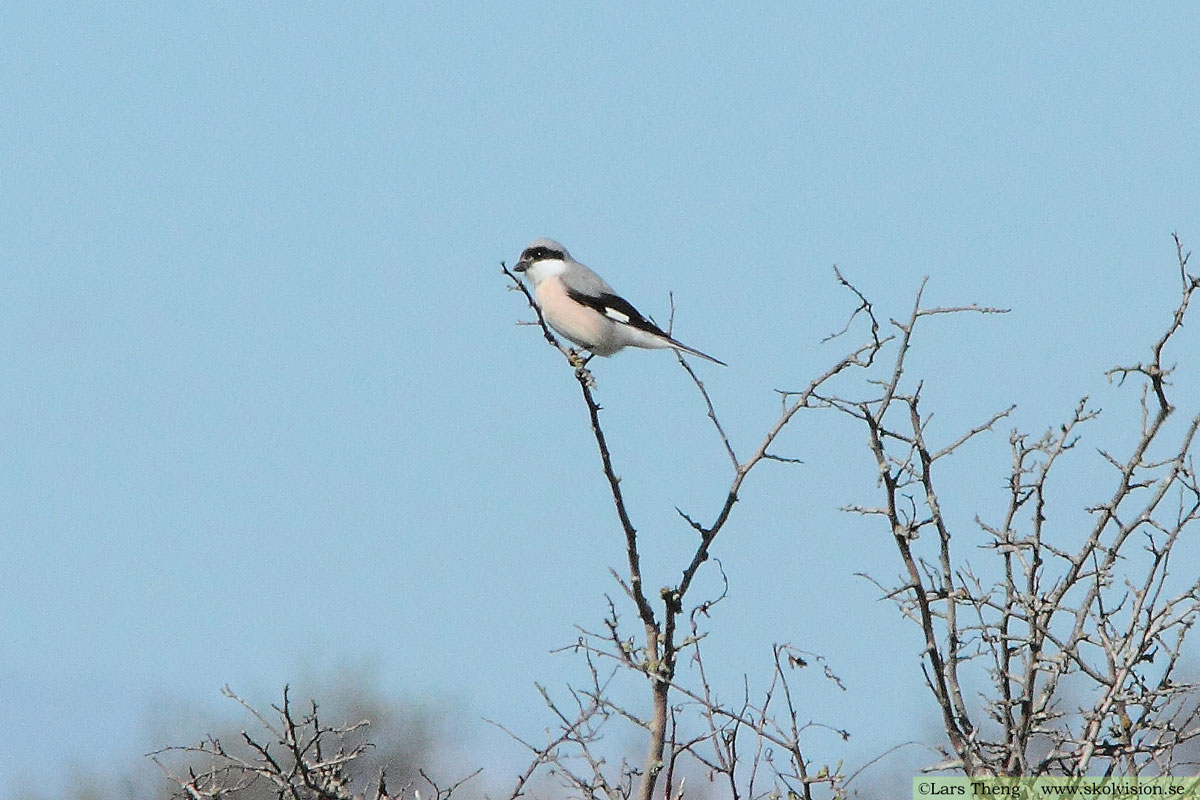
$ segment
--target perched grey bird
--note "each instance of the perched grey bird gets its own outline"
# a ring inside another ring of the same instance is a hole
[[[525,248],[513,270],[525,273],[533,284],[535,297],[547,323],[566,338],[597,355],[608,356],[627,346],[653,349],[672,348],[726,366],[724,362],[679,342],[643,316],[628,301],[617,295],[610,285],[589,268],[572,258],[564,246],[549,238],[539,238]]]

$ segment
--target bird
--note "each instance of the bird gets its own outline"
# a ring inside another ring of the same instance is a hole
[[[702,358],[722,366],[727,366],[724,362],[678,341],[645,317],[630,303],[617,294],[607,282],[589,268],[574,259],[563,245],[550,238],[537,238],[525,248],[513,269],[527,276],[533,285],[535,298],[546,322],[566,338],[595,355],[610,356],[627,346],[654,349],[670,348]]]

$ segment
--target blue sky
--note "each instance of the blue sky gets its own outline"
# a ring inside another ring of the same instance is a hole
[[[976,302],[1013,308],[1005,318],[938,320],[919,337],[916,360],[947,432],[1016,401],[1016,424],[1035,431],[1064,419],[1084,392],[1117,409],[1135,396],[1106,385],[1103,369],[1142,357],[1175,298],[1173,231],[1200,245],[1200,69],[1193,53],[1200,12],[1190,5],[765,4],[749,9],[509,4],[434,7],[28,4],[6,7],[0,25],[0,363],[6,376],[0,391],[0,795],[75,765],[114,763],[146,749],[146,718],[165,697],[216,706],[223,683],[266,697],[304,670],[368,663],[384,691],[461,710],[477,750],[502,763],[514,753],[480,715],[536,732],[546,723],[532,682],[563,686],[579,665],[551,651],[601,619],[622,545],[574,379],[539,337],[498,269],[535,236],[553,235],[660,323],[674,292],[677,336],[731,365],[698,365],[739,451],[749,452],[776,416],[775,389],[801,386],[839,356],[841,344],[819,344],[853,308],[831,277],[835,263],[890,315],[905,314],[923,275],[931,303]],[[823,653],[849,684],[844,696],[813,695],[814,716],[855,730],[851,754],[866,757],[932,727],[918,669],[916,636],[856,573],[896,571],[886,532],[836,510],[875,497],[862,432],[814,414],[784,437],[802,466],[763,465],[715,549],[733,588],[714,625],[714,667],[736,692],[742,672],[760,672],[775,640]],[[673,507],[711,515],[731,476],[692,386],[667,353],[629,351],[595,366],[609,436],[645,543],[650,586],[670,582],[691,540]],[[963,522],[995,491],[1007,464],[1007,428],[963,456]]]

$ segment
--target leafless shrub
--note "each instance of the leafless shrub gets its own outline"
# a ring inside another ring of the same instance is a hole
[[[881,517],[890,529],[903,571],[898,583],[876,583],[924,633],[923,672],[941,716],[949,747],[939,768],[974,775],[1167,774],[1180,767],[1180,746],[1200,735],[1196,681],[1182,675],[1183,645],[1200,609],[1200,586],[1194,565],[1183,569],[1182,579],[1169,580],[1175,545],[1200,514],[1200,494],[1192,451],[1200,414],[1169,437],[1165,423],[1176,408],[1168,398],[1172,371],[1163,354],[1179,333],[1200,279],[1187,273],[1188,257],[1176,236],[1180,299],[1148,362],[1113,368],[1108,376],[1142,381],[1140,429],[1130,453],[1120,456],[1100,451],[1115,473],[1115,486],[1088,510],[1093,522],[1083,532],[1049,522],[1045,509],[1054,492],[1052,480],[1069,482],[1067,453],[1079,443],[1082,428],[1099,414],[1084,396],[1068,420],[1037,437],[1012,431],[1007,508],[975,519],[989,540],[979,566],[962,554],[965,536],[950,523],[937,490],[949,458],[971,439],[992,428],[1013,410],[1005,409],[951,440],[936,445],[926,437],[930,416],[921,405],[922,381],[907,381],[906,360],[914,328],[928,317],[967,309],[922,308],[920,293],[908,319],[891,322],[900,343],[885,375],[862,400],[834,394],[821,398],[828,406],[854,418],[866,428],[883,495],[882,505],[849,507],[852,512]],[[970,680],[981,685],[981,704],[967,701],[967,672],[983,669]],[[1073,707],[1068,696],[1090,698]]]
[[[211,735],[195,745],[165,747],[150,754],[175,788],[173,797],[196,800],[276,798],[294,800],[395,800],[410,797],[420,800],[422,791],[436,800],[447,800],[479,770],[456,783],[440,786],[419,769],[420,784],[410,775],[401,785],[389,788],[386,774],[382,769],[369,780],[353,770],[372,746],[363,735],[371,723],[364,719],[335,726],[322,721],[316,701],[311,701],[305,710],[298,710],[292,705],[289,688],[285,687],[281,705],[271,705],[272,714],[263,714],[227,687],[222,693],[240,705],[257,723],[255,731],[243,730],[230,742]]]
[[[604,433],[587,361],[557,341],[523,283],[501,266],[537,315],[544,337],[574,367],[626,547],[626,566],[613,576],[637,614],[635,630],[623,623],[612,600],[601,631],[584,630],[571,648],[583,654],[591,677],[587,686],[570,690],[569,704],[541,691],[556,722],[543,744],[519,739],[535,756],[509,796],[521,796],[539,771],[557,776],[573,794],[615,800],[683,797],[682,764],[699,765],[732,798],[846,796],[850,780],[839,764],[818,764],[806,754],[801,737],[820,729],[846,739],[848,731],[807,721],[788,684],[791,671],[820,659],[785,645],[775,647],[769,689],[760,697],[731,705],[719,699],[704,670],[702,621],[721,598],[693,598],[693,581],[730,516],[747,475],[764,461],[792,461],[771,450],[778,436],[801,410],[834,409],[865,425],[885,498],[882,506],[854,506],[848,510],[886,520],[904,571],[899,585],[879,585],[926,637],[921,665],[950,743],[940,767],[972,775],[1166,771],[1180,765],[1175,755],[1199,734],[1195,682],[1179,678],[1183,643],[1200,607],[1200,584],[1169,589],[1167,568],[1181,533],[1197,518],[1200,496],[1190,450],[1200,416],[1161,455],[1163,424],[1172,411],[1163,352],[1180,329],[1199,280],[1187,272],[1187,257],[1177,239],[1181,300],[1149,363],[1115,369],[1110,375],[1145,381],[1140,440],[1125,460],[1105,455],[1119,475],[1114,493],[1091,509],[1096,521],[1082,543],[1068,549],[1069,536],[1048,530],[1044,513],[1049,477],[1077,440],[1077,429],[1096,415],[1082,400],[1071,420],[1037,439],[1013,432],[1010,501],[999,525],[979,521],[999,566],[998,578],[988,581],[960,554],[939,498],[934,468],[1011,413],[1010,406],[939,446],[929,442],[920,380],[913,386],[906,369],[914,328],[930,316],[1004,312],[981,306],[922,308],[923,285],[910,315],[885,334],[871,302],[836,270],[835,275],[858,303],[837,339],[863,323],[869,328],[862,342],[801,390],[781,392],[780,416],[748,456],[738,456],[702,383],[683,358],[678,359],[699,390],[731,465],[730,485],[715,517],[704,522],[678,508],[679,516],[698,536],[695,548],[681,560],[680,580],[653,596],[643,586],[637,530],[630,517]],[[614,724],[630,725],[644,734],[647,749],[640,765],[621,759],[611,764],[600,740]],[[610,686],[618,675],[639,675],[649,693],[644,711],[618,701]],[[1081,678],[1096,690],[1090,705],[1066,709],[1067,678]],[[981,705],[966,701],[963,672],[986,663]],[[863,377],[861,397],[846,388],[855,373]],[[1144,558],[1129,556],[1140,543]],[[682,675],[685,656],[694,669]]]

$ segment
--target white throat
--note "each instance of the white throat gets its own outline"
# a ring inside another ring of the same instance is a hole
[[[535,287],[545,279],[561,275],[566,271],[567,265],[565,261],[560,259],[545,259],[534,262],[526,269],[525,273],[529,278]]]

